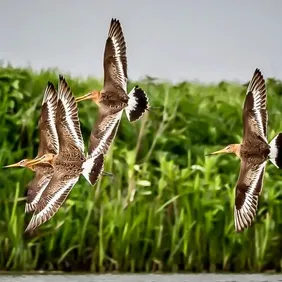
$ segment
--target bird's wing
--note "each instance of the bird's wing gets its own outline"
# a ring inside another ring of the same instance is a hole
[[[100,112],[99,115],[98,119],[94,125],[91,133],[89,146],[88,150],[88,154],[93,156],[97,156],[101,153],[106,154],[115,136],[121,119],[122,114],[122,110],[120,112],[112,114],[104,114]]]
[[[27,190],[27,201],[25,207],[25,212],[29,212],[34,211],[39,200],[43,192],[49,183],[53,175],[53,171],[54,171],[51,165],[47,164],[40,164],[36,165],[41,167],[37,168],[35,172],[35,176],[30,182],[28,185]]]
[[[56,128],[56,119],[57,101],[58,95],[57,97],[57,92],[54,86],[51,82],[48,82],[47,87],[46,87],[42,104],[41,115],[39,121],[39,131],[40,135],[39,140],[39,144],[38,157],[48,153],[58,154],[59,148],[59,143],[58,136]]]
[[[105,47],[104,56],[104,90],[111,92],[115,92],[121,95],[127,96],[127,78],[128,80],[127,71],[127,64],[126,49],[126,45],[123,33],[119,20],[113,19],[112,18],[109,30],[108,36]]]
[[[78,116],[77,104],[74,96],[64,77],[61,74],[59,77],[58,102],[56,120],[56,125],[59,137],[60,145],[60,150],[64,150],[72,145],[71,147],[77,147],[84,155],[84,144],[81,132],[80,124]]]
[[[71,190],[80,177],[76,175],[72,177],[59,172],[60,171],[55,171],[54,175],[46,188],[43,192],[37,204],[36,208],[32,217],[26,229],[26,231],[32,230],[36,228],[40,225],[47,221],[54,216],[66,199]]]
[[[235,226],[236,231],[238,232],[242,231],[250,226],[255,217],[258,204],[258,198],[261,192],[262,188],[263,179],[266,162],[264,162],[258,165],[254,164],[246,159],[241,159],[241,167],[239,176],[236,187],[235,204],[234,210]]]
[[[243,141],[255,138],[260,138],[267,143],[267,124],[268,118],[266,106],[266,88],[265,81],[259,69],[256,69],[248,87],[243,112],[243,120],[244,126]]]

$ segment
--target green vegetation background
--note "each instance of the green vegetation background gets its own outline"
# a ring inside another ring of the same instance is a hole
[[[163,108],[151,110],[142,120],[132,124],[123,116],[117,136],[106,159],[105,170],[114,173],[115,179],[104,177],[92,188],[82,176],[73,189],[64,205],[54,217],[30,235],[23,233],[31,215],[24,213],[26,186],[33,176],[32,172],[24,168],[1,169],[0,178],[0,270],[26,270],[43,269],[47,270],[126,271],[246,271],[281,270],[282,262],[282,173],[269,163],[266,170],[263,189],[255,224],[248,230],[239,234],[234,231],[233,209],[235,184],[239,173],[240,161],[235,156],[205,157],[206,153],[231,143],[241,142],[242,126],[242,107],[246,92],[246,85],[222,82],[217,85],[206,85],[187,82],[175,85],[148,80],[137,82],[148,94],[152,106]],[[0,162],[2,166],[37,155],[38,135],[37,125],[44,89],[48,80],[57,84],[58,71],[52,70],[36,73],[29,69],[1,68],[0,73]],[[269,78],[267,85],[268,91],[269,125],[268,134],[269,140],[282,130],[282,83]],[[86,148],[91,129],[97,115],[97,106],[86,101],[79,104],[79,115]],[[76,97],[96,88],[101,89],[102,82],[94,79],[81,80],[66,77]],[[129,90],[135,85],[131,81]]]

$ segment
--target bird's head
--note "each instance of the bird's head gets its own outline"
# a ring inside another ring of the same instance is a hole
[[[239,156],[240,144],[231,144],[222,149],[211,153],[206,154],[209,155],[213,155],[218,154],[229,153],[233,153],[237,155],[238,156]]]
[[[29,161],[28,163],[27,161],[27,166],[32,166],[43,163],[44,164],[49,164],[53,165],[56,155],[51,153],[47,153],[42,156]]]

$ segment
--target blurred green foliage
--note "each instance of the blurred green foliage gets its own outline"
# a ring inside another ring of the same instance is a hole
[[[231,143],[241,142],[242,126],[242,108],[247,85],[222,82],[216,85],[207,85],[185,82],[175,85],[147,79],[138,83],[148,94],[152,106],[161,109],[152,109],[139,122],[131,123],[123,117],[117,136],[106,158],[105,170],[115,174],[115,180],[105,176],[92,188],[82,176],[65,203],[54,217],[35,231],[32,235],[24,234],[24,230],[31,216],[24,211],[26,185],[33,176],[32,172],[24,168],[2,169],[0,176],[0,270],[89,270],[94,272],[113,271],[246,271],[281,270],[282,262],[281,250],[282,244],[282,173],[271,164],[267,165],[263,189],[255,224],[244,233],[235,233],[233,216],[234,190],[239,171],[240,161],[235,156],[205,157],[206,153]],[[58,70],[46,70],[36,73],[29,69],[17,69],[9,66],[0,68],[0,161],[2,166],[27,158],[35,157],[38,149],[38,131],[37,126],[44,89],[48,80],[57,84]],[[282,128],[281,108],[282,82],[268,79],[269,139],[273,138]],[[86,147],[92,126],[97,116],[97,106],[89,101],[79,103],[81,127]],[[100,89],[103,82],[90,78],[85,80],[73,79],[65,75],[76,97],[96,88]],[[136,85],[131,82],[128,89]]]

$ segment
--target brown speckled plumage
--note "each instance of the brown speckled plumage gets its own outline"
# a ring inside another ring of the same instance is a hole
[[[240,172],[236,186],[234,215],[236,231],[240,232],[249,227],[252,223],[255,217],[257,209],[259,196],[262,190],[264,172],[267,160],[270,159],[277,167],[282,168],[282,133],[278,134],[269,144],[267,140],[267,124],[268,118],[266,106],[266,88],[265,81],[259,69],[256,69],[250,82],[248,87],[243,110],[243,122],[244,126],[243,135],[243,139],[241,144],[232,144],[221,150],[215,152],[210,154],[225,153],[235,153],[241,160],[241,165]]]

